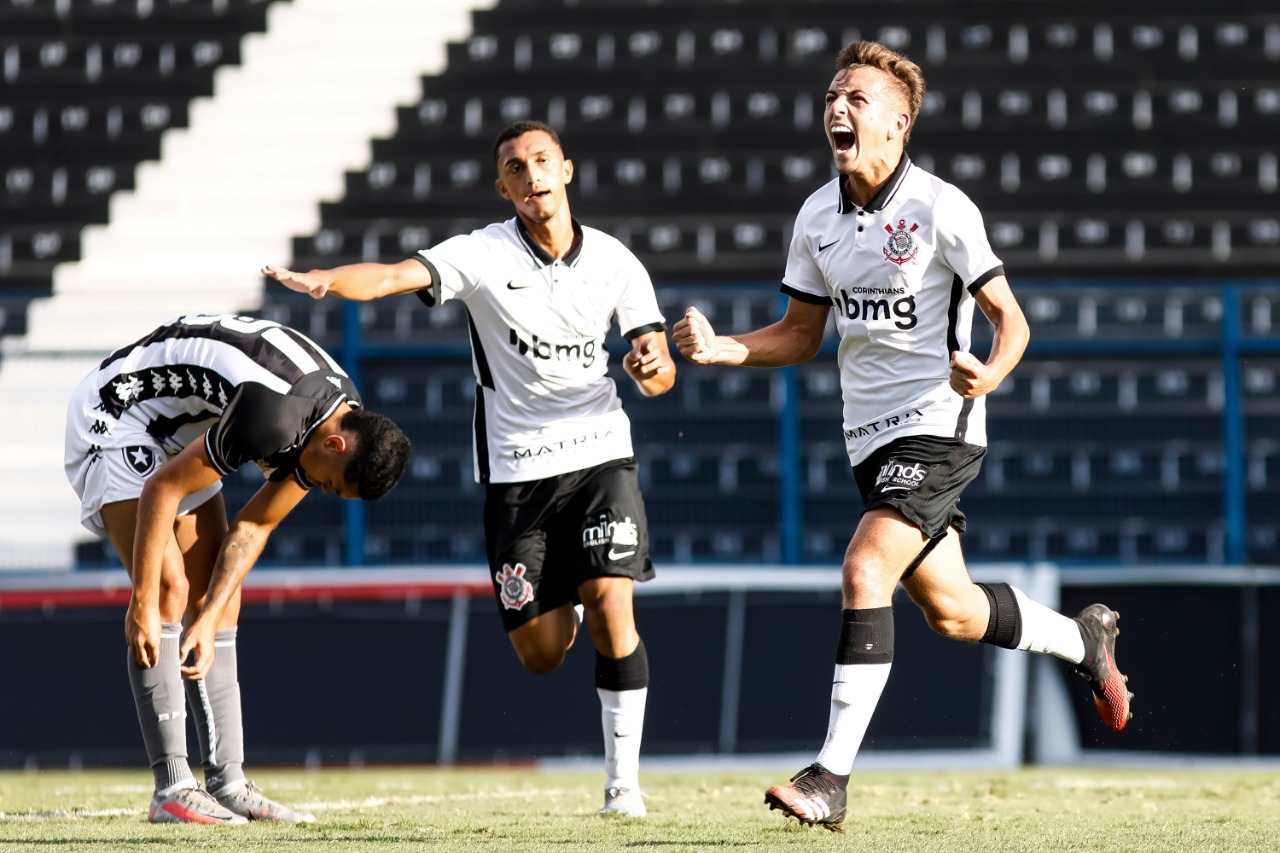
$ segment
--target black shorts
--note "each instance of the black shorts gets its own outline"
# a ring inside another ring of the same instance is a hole
[[[877,449],[866,459],[854,467],[854,476],[864,503],[863,512],[887,505],[897,510],[931,539],[940,536],[951,526],[963,534],[966,528],[966,518],[957,506],[962,490],[976,478],[986,451],[985,447],[969,444],[957,439],[928,436],[910,436],[893,441]]]
[[[634,459],[622,459],[567,474],[521,483],[491,483],[486,487],[485,514],[486,547],[499,613],[508,632],[545,613],[576,599],[578,586],[588,579],[610,576],[627,577],[643,582],[655,576],[649,553],[647,522]]]

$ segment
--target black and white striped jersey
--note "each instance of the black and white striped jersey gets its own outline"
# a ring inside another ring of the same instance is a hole
[[[619,330],[628,339],[665,328],[652,283],[643,265],[621,242],[606,233],[574,223],[578,238],[573,249],[562,259],[553,259],[536,244],[517,217],[447,240],[414,256],[430,269],[434,284],[417,294],[428,306],[459,299],[465,305],[469,316],[477,395],[474,443],[477,481],[500,483],[539,480],[633,455],[630,424],[607,369],[606,337],[616,317]]]
[[[269,480],[280,481],[292,475],[303,487],[311,487],[297,466],[297,458],[310,433],[344,402],[360,406],[360,397],[349,377],[326,352],[300,332],[271,321],[226,314],[192,314],[161,326],[145,337],[112,353],[98,368],[96,379],[102,411],[111,418],[137,420],[169,457],[203,435],[212,464],[225,476],[250,460],[258,463]]]

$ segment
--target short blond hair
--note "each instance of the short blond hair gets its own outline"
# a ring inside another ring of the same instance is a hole
[[[904,144],[908,141],[922,105],[925,92],[925,81],[920,67],[904,56],[877,42],[859,41],[848,45],[839,52],[835,64],[835,70],[839,72],[858,66],[866,66],[876,68],[885,74],[890,86],[903,101],[910,117],[910,124],[904,137]]]

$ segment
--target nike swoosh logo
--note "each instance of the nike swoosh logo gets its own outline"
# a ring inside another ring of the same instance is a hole
[[[610,560],[617,560],[633,555],[637,552],[633,550],[622,552],[616,552],[611,548],[607,555]]]
[[[507,288],[510,290],[516,290],[528,288],[532,284],[523,284],[517,285],[512,281],[507,283]]]
[[[824,245],[820,243],[817,249],[817,252],[820,253],[824,251],[839,242],[840,242],[840,238],[836,240],[831,242]]]

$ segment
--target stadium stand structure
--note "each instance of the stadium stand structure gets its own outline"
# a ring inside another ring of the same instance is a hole
[[[363,260],[391,261],[509,213],[491,187],[490,141],[507,121],[544,119],[562,131],[575,168],[574,213],[629,243],[652,271],[668,318],[697,303],[723,331],[764,326],[782,310],[776,290],[796,209],[832,172],[821,131],[822,93],[836,49],[861,36],[882,41],[922,62],[930,89],[909,151],[918,163],[963,188],[978,203],[1032,322],[1037,347],[993,402],[993,456],[964,504],[976,523],[967,548],[977,559],[1221,562],[1229,556],[1224,508],[1224,377],[1216,346],[1226,323],[1219,282],[1268,276],[1279,239],[1275,136],[1280,127],[1280,16],[1260,3],[1168,4],[1158,15],[1138,16],[1100,4],[984,2],[959,11],[946,3],[886,4],[737,2],[657,3],[601,0],[566,4],[553,16],[545,3],[505,2],[476,16],[473,36],[450,46],[448,70],[423,80],[421,100],[398,110],[397,133],[374,141],[371,168],[347,174],[343,200],[322,206],[322,228],[294,240],[294,266],[306,268]],[[656,553],[668,560],[832,561],[843,552],[857,502],[839,434],[840,394],[830,362],[820,359],[789,378],[684,365],[674,394],[641,402],[623,382],[650,505]],[[455,311],[436,315],[409,298],[359,307],[359,325],[370,346],[414,349],[428,362],[379,373],[400,418],[416,430],[463,435],[472,400],[425,390],[437,370],[466,385],[466,332]],[[371,513],[367,533],[376,557],[481,560],[478,540],[435,518],[479,518],[480,492],[463,483],[440,493],[469,467],[445,463],[436,448],[394,502],[410,510]],[[1275,450],[1263,425],[1270,368],[1251,360],[1246,381],[1248,486],[1257,508],[1274,488]],[[276,290],[263,310],[322,335],[337,335],[338,306],[308,303]],[[1259,341],[1268,335],[1277,295],[1261,287],[1240,333]],[[1276,527],[1255,509],[1248,520],[1253,554],[1275,553]],[[789,469],[803,534],[789,550],[781,524]],[[779,433],[792,405],[800,448]]]
[[[1232,556],[1223,412],[1241,404],[1249,553],[1254,560],[1280,557],[1280,527],[1261,510],[1280,487],[1274,396],[1277,356],[1260,351],[1236,377],[1219,357],[1237,306],[1244,344],[1271,337],[1280,296],[1266,284],[1280,240],[1275,139],[1280,133],[1280,16],[1264,2],[1172,3],[1143,16],[1099,2],[991,0],[969,4],[838,2],[575,0],[506,0],[472,15],[472,31],[447,45],[447,66],[384,114],[396,129],[373,133],[368,166],[349,169],[312,226],[297,227],[260,195],[239,208],[260,229],[293,234],[292,251],[264,249],[236,274],[271,259],[306,268],[363,260],[396,261],[425,246],[510,214],[491,187],[490,145],[502,125],[519,118],[543,119],[562,130],[577,172],[571,192],[576,215],[628,242],[653,273],[669,320],[696,303],[726,332],[763,325],[782,310],[776,288],[798,204],[833,173],[821,131],[822,95],[838,47],[861,36],[882,41],[921,62],[930,88],[908,153],[975,199],[1033,324],[1034,350],[992,403],[993,454],[964,506],[976,523],[967,547],[976,558],[1220,562]],[[682,366],[674,394],[638,401],[622,383],[651,504],[656,553],[665,560],[830,561],[843,552],[857,504],[839,436],[839,388],[828,359],[775,375]],[[406,484],[368,515],[363,554],[370,561],[479,561],[480,490],[470,482],[470,387],[465,320],[453,305],[432,312],[406,297],[357,307],[364,384],[370,403],[404,422],[419,449]],[[314,504],[273,540],[268,560],[337,563],[347,558],[337,511]],[[333,350],[354,346],[341,304],[308,301],[273,286],[261,312],[302,329]],[[270,98],[283,102],[330,94],[304,78],[298,91],[273,80]],[[112,285],[105,267],[82,263],[73,281]],[[184,256],[224,264],[206,241],[183,245]],[[228,488],[234,502],[255,483],[249,476]],[[797,543],[783,518],[794,510],[801,532]],[[1223,287],[1245,281],[1236,307]]]
[[[0,341],[0,396],[22,402],[22,417],[0,423],[0,459],[3,568],[70,567],[79,530],[74,497],[59,473],[66,402],[75,383],[101,355],[182,312],[255,310],[262,302],[259,265],[287,254],[289,235],[317,227],[316,200],[338,194],[341,171],[368,163],[368,138],[389,130],[395,104],[415,99],[417,75],[443,67],[446,39],[465,37],[471,3],[437,2],[428,9],[410,0],[287,0],[3,0],[0,4],[0,53],[5,94],[0,107],[0,303],[4,319]],[[334,54],[335,33],[347,44],[378,46]]]

